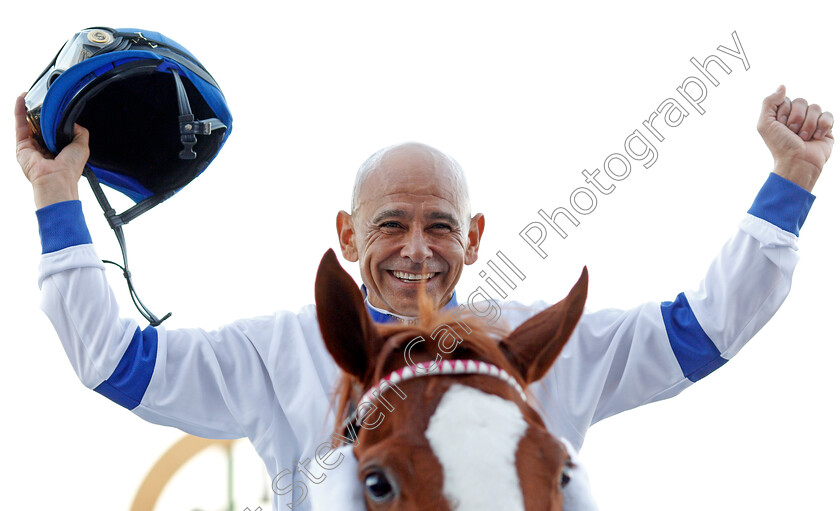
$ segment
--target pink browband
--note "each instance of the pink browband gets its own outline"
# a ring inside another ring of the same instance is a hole
[[[457,360],[442,360],[438,362],[424,362],[401,368],[392,372],[387,376],[383,378],[363,395],[358,404],[356,410],[357,411],[366,403],[372,403],[377,394],[391,385],[395,385],[403,381],[419,377],[437,375],[449,375],[482,374],[492,376],[505,382],[518,392],[523,401],[527,401],[527,397],[520,384],[509,374],[505,370],[486,362],[471,360],[455,359]],[[361,423],[355,413],[348,419],[348,423],[355,418],[357,425]]]

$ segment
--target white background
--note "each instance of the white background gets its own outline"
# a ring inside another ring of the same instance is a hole
[[[698,282],[721,245],[730,236],[772,167],[772,159],[755,128],[761,100],[783,82],[789,93],[840,113],[836,43],[838,8],[829,2],[762,3],[760,7],[740,8],[736,2],[654,3],[592,3],[584,7],[545,2],[294,2],[120,2],[45,2],[4,6],[0,30],[4,51],[0,97],[7,113],[0,140],[7,140],[0,165],[3,251],[1,375],[4,509],[127,510],[141,480],[154,462],[183,433],[144,422],[79,384],[39,303],[36,272],[40,250],[31,192],[13,157],[12,110],[15,96],[28,88],[69,35],[88,26],[136,27],[159,31],[184,45],[201,60],[221,85],[235,118],[232,137],[207,172],[172,199],[126,227],[132,269],[141,298],[158,315],[173,311],[166,327],[215,327],[238,318],[311,304],[315,267],[326,248],[338,248],[333,224],[337,209],[348,209],[354,171],[372,151],[405,139],[425,142],[453,155],[467,170],[474,208],[488,217],[479,263],[467,270],[459,292],[464,298],[475,287],[488,256],[502,249],[528,276],[511,297],[521,302],[561,299],[586,263],[591,275],[589,307],[630,307],[646,300],[667,301]],[[837,435],[837,312],[840,169],[835,155],[815,188],[816,200],[802,234],[799,264],[789,300],[735,360],[674,399],[622,414],[593,427],[582,451],[602,510],[835,509],[840,445]],[[542,262],[517,235],[542,210],[568,205],[569,192],[584,184],[581,170],[598,168],[651,113],[689,75],[700,76],[688,60],[718,54],[733,70],[708,92],[703,117],[693,110],[678,128],[664,128],[658,161],[648,170],[638,165],[564,241],[555,236],[543,245],[550,256]],[[170,493],[168,509],[223,508],[224,460],[207,455]],[[102,258],[119,258],[118,247],[85,183],[82,198],[93,239]],[[260,479],[260,462],[247,443],[238,458],[239,479]],[[118,270],[108,270],[125,315],[137,316]],[[734,49],[731,32],[738,32],[751,68],[715,50],[720,44]],[[258,504],[258,491],[240,490],[239,510]]]

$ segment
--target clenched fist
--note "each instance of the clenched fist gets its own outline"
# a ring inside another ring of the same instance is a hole
[[[810,104],[800,97],[792,101],[785,96],[785,87],[782,85],[772,94],[764,99],[757,128],[773,156],[775,163],[773,172],[795,183],[810,192],[814,185],[831,153],[834,141],[832,130],[834,119],[830,112],[823,112],[818,104]]]

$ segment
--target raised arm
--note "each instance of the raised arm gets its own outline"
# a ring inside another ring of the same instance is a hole
[[[76,125],[74,140],[53,158],[30,134],[22,95],[15,105],[17,157],[22,170],[33,187],[42,244],[39,284],[42,291],[42,308],[52,322],[75,371],[85,385],[150,422],[177,427],[198,436],[220,438],[251,437],[251,441],[259,441],[281,409],[273,397],[272,380],[264,360],[278,319],[273,317],[239,322],[214,332],[192,329],[167,330],[161,327],[140,328],[134,320],[121,318],[119,308],[106,278],[103,266],[93,247],[78,198],[78,183],[89,154],[87,130]]]
[[[588,427],[601,419],[644,404],[673,396],[718,368],[738,352],[755,333],[766,324],[788,295],[798,257],[796,253],[799,231],[815,198],[810,192],[830,154],[833,143],[831,114],[801,99],[787,100],[781,87],[763,101],[758,129],[775,158],[775,167],[739,226],[739,230],[723,247],[697,288],[680,294],[671,301],[647,303],[630,310],[609,309],[585,314],[559,360],[546,379],[547,387],[543,399],[554,420],[577,435],[576,446],[580,447]]]

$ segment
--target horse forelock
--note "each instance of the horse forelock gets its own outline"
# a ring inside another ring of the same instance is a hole
[[[406,345],[417,336],[422,336],[426,342],[422,346],[427,352],[435,354],[440,353],[443,359],[460,358],[455,355],[469,349],[472,359],[491,363],[508,372],[525,390],[530,398],[530,394],[522,377],[505,356],[497,343],[511,331],[503,324],[496,326],[488,326],[485,319],[467,314],[458,317],[457,322],[446,310],[435,310],[431,303],[421,296],[420,305],[420,314],[416,322],[411,324],[399,323],[376,324],[379,335],[385,340],[368,375],[363,380],[341,370],[335,389],[333,398],[338,410],[334,429],[339,432],[363,393],[392,370],[407,365],[403,351]],[[461,340],[456,350],[449,354],[438,351],[436,342],[431,338],[432,331],[446,324],[460,336]],[[416,359],[424,360],[422,350],[418,350]],[[435,355],[430,355],[427,360],[433,360]]]

